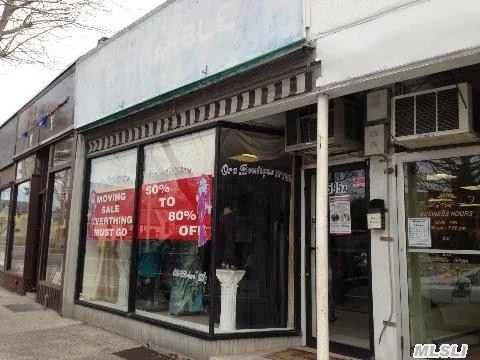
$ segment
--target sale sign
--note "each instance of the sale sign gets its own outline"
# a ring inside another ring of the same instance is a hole
[[[105,240],[109,241],[126,240],[132,240],[133,228],[134,189],[123,189],[106,192],[97,192],[93,189],[90,193],[89,200],[87,226],[87,240]]]
[[[138,235],[140,239],[184,240],[197,241],[199,247],[203,246],[211,237],[212,228],[211,221],[213,178],[210,174],[200,176],[147,184],[143,184],[140,199],[140,215]]]

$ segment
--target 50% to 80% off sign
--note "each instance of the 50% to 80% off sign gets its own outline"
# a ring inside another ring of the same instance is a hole
[[[174,196],[168,196],[170,189],[168,185],[164,184],[156,184],[152,185],[148,185],[145,189],[145,194],[148,195],[158,195],[156,194],[165,195],[158,199],[161,208],[172,208],[176,206],[176,200]],[[167,218],[169,222],[178,222],[193,221],[197,220],[197,214],[192,210],[176,210],[168,212]],[[184,236],[188,235],[192,236],[198,233],[198,225],[184,225],[186,224],[179,226],[178,231],[179,235]]]

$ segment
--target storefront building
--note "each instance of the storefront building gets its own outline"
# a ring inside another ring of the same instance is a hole
[[[60,312],[62,301],[62,283],[70,204],[70,189],[72,178],[71,162],[74,158],[73,115],[74,66],[71,66],[4,124],[0,130],[2,161],[0,174],[1,216],[1,240],[0,244],[1,286],[9,290],[22,294],[30,293],[39,302]]]
[[[463,24],[449,24],[450,2],[380,1],[368,9],[357,2],[348,7],[320,2],[264,1],[252,8],[243,1],[228,1],[218,8],[208,2],[175,1],[167,3],[81,58],[76,66],[75,103],[76,152],[72,190],[70,218],[64,277],[62,314],[202,360],[219,355],[304,345],[364,359],[410,359],[415,343],[467,343],[475,351],[480,323],[476,316],[477,256],[477,147],[479,46],[468,34],[474,32],[479,5],[456,10]],[[426,30],[411,33],[403,26],[407,21]],[[172,31],[184,19],[191,19],[181,33]]]

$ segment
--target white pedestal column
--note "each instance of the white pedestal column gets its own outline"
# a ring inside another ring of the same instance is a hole
[[[231,331],[236,329],[236,299],[238,284],[245,274],[245,270],[230,270],[216,269],[216,275],[220,282],[221,286],[221,309],[219,330]]]
[[[118,258],[117,261],[117,266],[119,273],[119,283],[117,303],[116,304],[123,307],[128,307],[129,284],[129,280],[130,260],[131,247],[124,244],[120,243],[117,249]]]

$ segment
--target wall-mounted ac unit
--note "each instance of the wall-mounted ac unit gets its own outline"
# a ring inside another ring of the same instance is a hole
[[[363,136],[364,114],[364,108],[359,104],[353,101],[343,98],[337,98],[330,101],[329,106],[329,154],[336,154],[354,151],[360,151],[362,148],[361,140]],[[293,110],[287,113],[286,129],[286,152],[294,152],[300,155],[316,155],[317,125],[317,105],[312,105]]]
[[[396,143],[409,148],[417,148],[466,143],[478,140],[478,136],[473,129],[472,102],[472,92],[469,83],[463,83],[415,93],[393,97],[393,110],[392,133]]]

